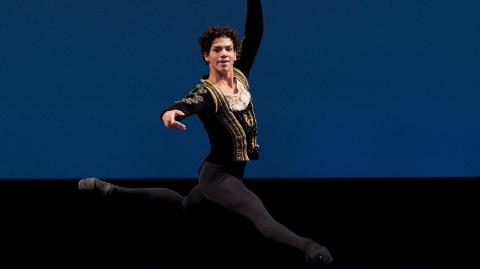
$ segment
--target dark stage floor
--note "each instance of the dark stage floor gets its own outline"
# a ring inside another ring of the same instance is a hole
[[[81,269],[131,269],[135,268],[144,269],[188,269],[201,268],[222,269],[226,268],[237,269],[258,269],[262,268],[269,269],[285,269],[296,268],[300,269],[317,268],[344,269],[381,269],[385,268],[392,269],[478,269],[478,264],[461,262],[444,262],[420,261],[409,262],[405,261],[399,262],[360,262],[360,263],[340,261],[330,265],[312,265],[300,263],[272,262],[241,262],[243,261],[228,263],[202,262],[195,263],[175,262],[164,262],[150,263],[138,261],[138,262],[117,263],[113,262],[94,263],[78,262],[42,263],[4,264],[0,264],[0,268],[11,269],[38,268],[46,268],[58,269],[62,268]]]
[[[176,212],[160,205],[150,206],[141,201],[108,200],[77,192],[77,180],[0,180],[0,201],[2,205],[0,268],[315,268],[469,268],[480,268],[480,238],[478,212],[480,201],[480,181],[475,178],[453,178],[448,179],[313,179],[265,180],[246,179],[246,184],[259,196],[275,218],[299,234],[314,238],[329,248],[335,260],[332,265],[316,266],[307,264],[297,250],[264,239],[249,221],[214,204],[207,203],[188,213]],[[196,180],[111,180],[120,185],[135,187],[169,187],[185,195],[195,184]]]

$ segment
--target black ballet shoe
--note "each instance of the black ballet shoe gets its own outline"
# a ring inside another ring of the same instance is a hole
[[[307,261],[308,262],[312,264],[328,264],[332,263],[333,259],[330,253],[327,248],[314,241],[311,241],[307,246],[304,251],[305,257]]]
[[[83,192],[90,193],[99,194],[103,196],[110,196],[112,192],[113,188],[113,184],[109,183],[106,182],[94,177],[89,178],[81,179],[78,184],[78,189]]]

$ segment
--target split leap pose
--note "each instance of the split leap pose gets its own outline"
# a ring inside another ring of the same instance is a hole
[[[244,170],[248,161],[258,159],[259,149],[257,138],[256,122],[248,77],[263,36],[263,16],[261,0],[248,0],[244,39],[240,39],[238,32],[228,27],[212,26],[200,35],[199,42],[203,59],[209,67],[209,74],[202,77],[187,95],[162,112],[160,117],[166,127],[186,130],[186,126],[180,121],[196,113],[206,129],[211,147],[209,153],[201,164],[199,171],[199,183],[185,197],[170,189],[164,188],[130,188],[118,186],[93,177],[80,180],[79,187],[81,191],[97,193],[106,196],[136,195],[142,196],[152,201],[165,203],[185,210],[207,199],[248,218],[266,238],[291,246],[303,252],[307,261],[314,263],[332,263],[332,257],[327,248],[311,239],[297,235],[272,217],[261,201],[243,182]]]

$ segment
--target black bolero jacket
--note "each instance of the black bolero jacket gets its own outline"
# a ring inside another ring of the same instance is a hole
[[[198,115],[208,135],[211,147],[208,161],[215,163],[222,163],[234,161],[240,161],[257,160],[259,157],[259,146],[257,142],[257,132],[256,121],[252,99],[247,108],[241,111],[232,111],[229,107],[223,93],[208,80],[205,78],[209,77],[204,75],[200,82],[192,88],[187,95],[162,112],[161,118],[166,111],[170,110],[177,109],[183,112],[185,116],[176,119],[180,121],[194,114]],[[247,5],[247,12],[245,28],[245,36],[242,42],[242,49],[241,54],[234,66],[234,76],[237,81],[243,84],[248,91],[250,91],[248,77],[260,44],[263,33],[263,17],[261,4],[260,0],[248,0]]]

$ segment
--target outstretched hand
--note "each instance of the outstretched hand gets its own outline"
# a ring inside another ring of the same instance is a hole
[[[175,118],[178,114],[178,116],[185,116],[185,115],[182,111],[178,110],[172,110],[165,112],[163,116],[162,115],[162,120],[166,128],[174,128],[185,131],[186,130],[186,126],[178,121],[177,122]]]

